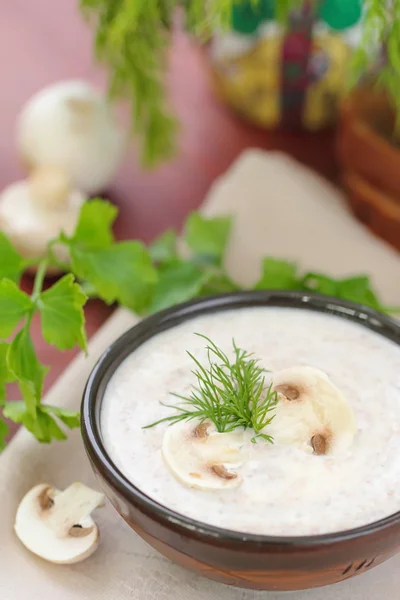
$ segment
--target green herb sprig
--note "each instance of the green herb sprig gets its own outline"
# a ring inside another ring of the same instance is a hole
[[[272,443],[274,439],[261,431],[273,420],[272,412],[277,403],[277,393],[272,390],[272,385],[266,386],[265,377],[267,370],[260,366],[259,360],[245,350],[239,349],[233,339],[234,360],[232,360],[209,338],[201,334],[196,334],[206,341],[207,359],[208,364],[204,366],[191,352],[187,353],[195,364],[195,368],[192,372],[197,381],[189,396],[183,396],[175,393],[171,394],[180,400],[180,404],[172,405],[161,403],[167,407],[175,410],[176,414],[161,419],[143,428],[151,428],[166,421],[171,425],[186,420],[198,419],[200,422],[211,421],[219,433],[226,433],[240,427],[252,429],[256,434],[252,441],[260,437]]]
[[[39,317],[43,339],[62,352],[77,346],[86,351],[86,340],[84,307],[89,296],[99,298],[108,304],[118,303],[140,314],[145,315],[196,297],[241,289],[226,272],[223,259],[229,239],[232,221],[229,217],[206,218],[195,212],[188,216],[181,235],[188,251],[183,259],[178,249],[178,234],[172,230],[165,232],[148,247],[137,241],[116,242],[112,229],[118,210],[107,201],[95,199],[83,205],[75,232],[70,237],[63,233],[49,243],[46,257],[38,261],[25,261],[4,234],[0,233],[0,449],[4,447],[8,432],[7,419],[23,425],[42,443],[66,439],[65,427],[71,429],[79,427],[79,413],[42,403],[44,381],[48,370],[37,355],[31,333],[33,319]],[[335,279],[320,273],[301,273],[295,263],[270,257],[264,259],[256,289],[288,289],[318,292],[357,302],[384,312],[396,311],[383,306],[372,287],[368,276],[363,275],[342,279]],[[29,265],[37,268],[32,294],[27,294],[19,286],[22,274]],[[48,266],[59,266],[66,274],[45,290],[45,276]],[[10,401],[6,386],[10,383],[17,383],[22,400]],[[260,411],[253,415],[253,430],[259,432],[267,414]],[[234,403],[227,424],[237,421],[249,422],[249,414],[233,414]],[[60,260],[59,247],[66,249],[67,260]],[[243,365],[243,356],[238,356],[239,364]],[[224,377],[221,371],[214,376]],[[258,371],[253,365],[253,375]]]

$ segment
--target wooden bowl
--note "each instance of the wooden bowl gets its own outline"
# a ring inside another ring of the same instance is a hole
[[[347,197],[353,211],[357,218],[368,226],[375,234],[384,239],[400,251],[400,202],[398,202],[384,192],[380,190],[355,172],[349,172],[342,173],[343,184],[347,193]]]
[[[158,333],[199,315],[230,309],[258,306],[278,306],[325,312],[349,319],[400,344],[400,325],[387,317],[372,310],[333,298],[298,292],[244,292],[205,298],[174,307],[146,319],[118,339],[105,353],[95,367],[87,383],[82,406],[82,430],[85,447],[93,467],[105,492],[118,512],[139,535],[165,556],[184,567],[214,580],[239,587],[266,590],[298,590],[335,583],[363,572],[382,562],[400,550],[400,512],[374,523],[351,530],[317,536],[299,537],[274,537],[236,532],[203,523],[177,513],[154,501],[126,479],[113,463],[104,447],[100,427],[100,415],[102,400],[108,381],[122,361],[143,343]]]
[[[354,90],[341,104],[337,146],[339,160],[344,171],[350,171],[359,175],[372,185],[387,195],[400,205],[400,149],[389,142],[389,136],[394,127],[394,112],[385,94],[371,87]]]

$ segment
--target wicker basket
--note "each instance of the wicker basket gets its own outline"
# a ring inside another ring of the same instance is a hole
[[[337,147],[339,160],[343,169],[342,175],[349,202],[356,216],[378,235],[400,250],[400,149],[390,143],[389,136],[394,124],[394,114],[386,97],[370,88],[361,88],[353,92],[342,104],[340,118]]]

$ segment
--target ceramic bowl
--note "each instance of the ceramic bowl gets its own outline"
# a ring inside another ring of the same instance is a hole
[[[127,480],[114,464],[103,445],[100,421],[102,399],[108,382],[120,363],[144,342],[161,332],[196,316],[223,310],[259,306],[280,306],[329,313],[355,322],[400,344],[400,326],[390,318],[364,307],[329,297],[295,292],[242,292],[205,298],[174,307],[145,319],[122,336],[106,351],[91,373],[84,395],[82,409],[82,426],[84,443],[91,463],[106,494],[116,509],[134,531],[165,556],[184,567],[215,580],[240,587],[267,590],[296,590],[331,584],[361,573],[386,560],[400,549],[400,512],[369,525],[350,530],[315,536],[299,537],[274,537],[236,532],[212,526],[177,513],[156,502]]]

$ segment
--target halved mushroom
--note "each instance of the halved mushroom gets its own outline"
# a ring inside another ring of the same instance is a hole
[[[241,484],[242,479],[235,469],[241,465],[245,457],[244,445],[247,441],[243,430],[237,430],[226,433],[217,433],[208,422],[194,424],[193,421],[176,423],[167,428],[163,438],[162,453],[165,461],[172,473],[180,482],[189,487],[204,490],[211,490],[233,488],[237,487]]]
[[[99,541],[99,532],[97,526],[90,516],[93,511],[104,504],[104,495],[80,483],[74,483],[62,492],[47,484],[41,484],[36,486],[28,492],[22,500],[17,511],[15,523],[15,532],[22,543],[33,553],[50,562],[61,564],[72,564],[83,560],[88,557],[97,549]]]
[[[356,431],[356,423],[353,411],[347,400],[338,388],[332,383],[324,372],[310,367],[294,367],[279,371],[273,375],[273,387],[278,393],[278,402],[273,420],[268,426],[268,433],[278,443],[294,445],[308,452],[316,454],[336,454],[347,450],[353,441]]]

